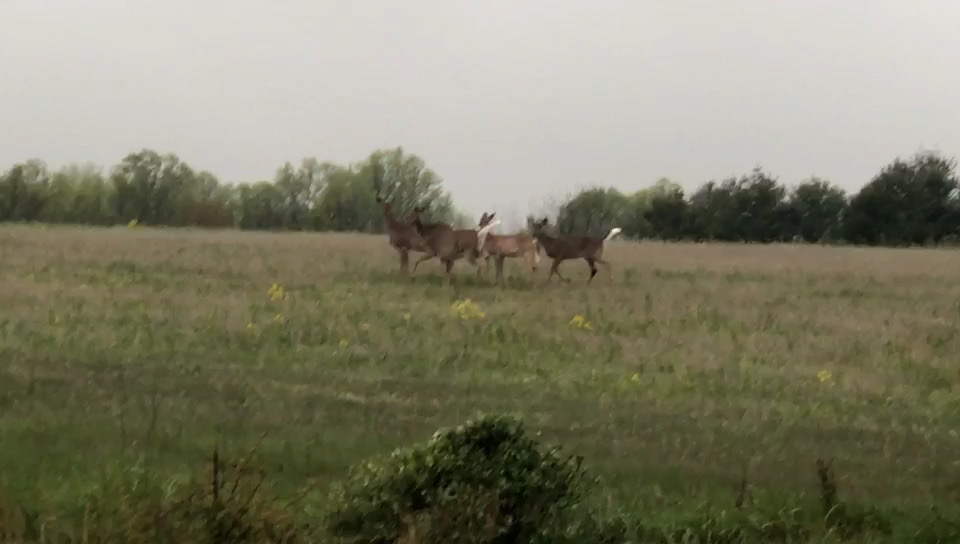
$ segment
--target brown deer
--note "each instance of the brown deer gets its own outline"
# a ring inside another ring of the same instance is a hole
[[[422,214],[425,210],[425,206],[414,207],[413,223],[418,233],[425,243],[427,249],[426,254],[420,257],[414,265],[414,274],[419,264],[434,257],[439,258],[444,265],[448,281],[451,281],[451,271],[456,260],[466,257],[471,264],[477,267],[477,275],[481,274],[478,259],[480,252],[478,240],[480,235],[485,236],[499,221],[492,222],[479,229],[455,229],[448,224],[440,222],[426,223],[422,221]]]
[[[381,195],[381,181],[379,176],[374,172],[374,186],[376,190],[376,202],[381,205],[390,245],[397,251],[400,257],[400,269],[403,274],[409,274],[409,255],[411,251],[423,253],[428,252],[425,242],[418,233],[413,223],[415,212],[405,221],[399,221],[392,215],[392,203]]]
[[[559,265],[565,260],[584,258],[590,267],[590,276],[587,283],[590,283],[597,272],[596,263],[603,264],[610,273],[612,280],[612,271],[609,263],[602,259],[604,243],[620,233],[622,229],[618,227],[611,229],[607,236],[602,238],[593,236],[575,235],[568,236],[548,234],[544,229],[547,225],[548,220],[545,216],[542,220],[534,222],[532,226],[533,235],[548,256],[553,261],[547,281],[555,274],[563,280],[569,282],[569,280],[561,275],[558,269]]]
[[[495,258],[496,268],[496,282],[502,282],[503,265],[506,258],[523,257],[531,270],[531,277],[535,274],[540,260],[540,246],[538,242],[533,236],[526,234],[498,235],[490,233],[478,236],[478,246],[487,266],[491,257]],[[496,213],[486,213],[482,215],[478,224],[481,228],[491,224]]]

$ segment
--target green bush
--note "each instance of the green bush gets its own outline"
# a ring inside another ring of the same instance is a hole
[[[368,462],[352,470],[345,482],[334,491],[333,502],[335,506],[328,519],[328,528],[334,535],[349,540],[373,543],[402,542],[530,542],[560,528],[569,512],[584,499],[585,477],[581,458],[561,455],[558,448],[544,448],[526,435],[521,423],[513,418],[485,416],[453,429],[438,431],[426,445],[396,451],[382,462]]]

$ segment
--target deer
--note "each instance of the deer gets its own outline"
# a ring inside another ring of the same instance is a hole
[[[499,235],[491,233],[478,234],[478,247],[486,265],[489,266],[489,261],[492,256],[495,260],[496,266],[496,282],[502,282],[503,272],[503,265],[506,258],[524,257],[531,271],[531,278],[535,274],[540,260],[540,245],[534,237],[528,234]],[[478,224],[482,228],[492,223],[496,214],[484,212]]]
[[[400,269],[403,274],[409,275],[409,254],[412,251],[426,254],[427,250],[425,242],[418,233],[413,223],[415,210],[406,221],[398,221],[391,212],[392,204],[388,198],[384,198],[381,193],[382,182],[375,166],[373,184],[376,191],[375,200],[381,206],[385,221],[389,243],[398,252],[400,259]]]
[[[613,277],[610,264],[602,259],[604,244],[622,231],[619,227],[612,228],[605,238],[581,235],[551,235],[544,230],[548,223],[548,219],[545,216],[542,220],[534,222],[532,226],[533,235],[545,252],[548,257],[552,259],[552,264],[548,281],[556,274],[560,279],[566,282],[571,281],[561,275],[558,268],[561,263],[566,260],[583,258],[590,267],[590,276],[587,281],[588,285],[597,273],[596,263],[603,264],[610,273],[611,281]]]
[[[471,264],[477,267],[477,275],[480,275],[480,264],[478,260],[480,253],[478,240],[480,236],[485,236],[500,220],[493,221],[478,229],[454,229],[451,225],[440,222],[425,223],[422,219],[422,214],[427,206],[418,206],[414,208],[413,224],[417,232],[424,241],[427,249],[426,254],[420,257],[414,265],[414,274],[419,264],[434,257],[439,258],[445,267],[445,271],[448,281],[452,281],[451,272],[455,261],[465,256]]]

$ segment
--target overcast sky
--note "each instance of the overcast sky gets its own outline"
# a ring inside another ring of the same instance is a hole
[[[310,156],[338,162],[359,161],[376,148],[400,146],[423,157],[442,177],[460,207],[474,214],[489,208],[511,216],[585,185],[600,184],[631,192],[665,175],[691,190],[705,181],[744,173],[759,164],[790,184],[815,174],[855,191],[890,160],[927,148],[960,155],[960,1],[796,0],[621,0],[336,0],[0,0],[0,164],[38,157],[52,166],[87,160],[109,167],[129,152],[145,147],[176,153],[196,168],[210,170],[226,182],[269,179],[280,164]]]

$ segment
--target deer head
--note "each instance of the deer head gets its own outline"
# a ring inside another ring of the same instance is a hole
[[[429,206],[425,204],[417,204],[412,208],[412,212],[410,218],[413,225],[419,230],[424,225],[423,218],[423,214]]]
[[[547,217],[543,217],[543,219],[534,221],[532,222],[531,227],[532,231],[536,234],[536,233],[543,232],[548,225],[549,221]]]

